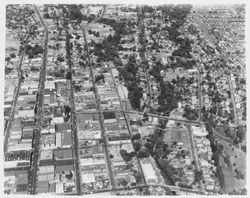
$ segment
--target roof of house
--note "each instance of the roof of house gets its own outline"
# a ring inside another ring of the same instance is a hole
[[[72,158],[73,155],[72,150],[73,149],[56,149],[58,150],[54,150],[54,157],[58,159],[65,159]]]
[[[62,145],[72,145],[72,139],[71,132],[65,132],[67,133],[63,133],[62,136]]]

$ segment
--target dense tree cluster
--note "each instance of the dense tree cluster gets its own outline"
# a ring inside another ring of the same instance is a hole
[[[191,23],[188,27],[188,30],[190,34],[194,35],[199,33],[198,29],[192,24]]]
[[[140,150],[141,148],[141,143],[138,141],[133,141],[133,146],[136,152]]]
[[[126,33],[125,28],[126,24],[123,22],[117,22],[117,21],[113,19],[102,18],[97,20],[99,21],[97,22],[111,26],[114,30],[115,32],[113,36],[110,33],[109,36],[105,39],[103,40],[101,44],[96,44],[94,45],[95,49],[95,53],[99,58],[101,60],[105,62],[109,61],[113,61],[115,63],[119,62],[117,63],[121,64],[121,61],[119,61],[118,45],[119,45],[122,34],[124,34]]]
[[[137,68],[135,57],[130,55],[128,63],[122,68],[118,68],[119,72],[120,79],[123,79],[126,84],[125,84],[129,92],[128,95],[128,97],[131,103],[132,108],[136,109],[140,109],[140,101],[142,97],[142,90],[138,85],[139,80],[136,75],[138,71],[138,66]]]
[[[244,179],[245,177],[243,173],[239,170],[237,168],[234,170],[236,175],[236,179]]]
[[[105,78],[103,74],[102,74],[95,76],[95,83],[97,83],[102,80],[104,81]]]
[[[100,37],[100,33],[98,31],[88,30],[88,32],[91,36],[92,34],[96,37]]]
[[[176,98],[179,98],[175,96],[177,96],[178,92],[176,92],[175,86],[169,82],[164,82],[163,79],[160,83],[160,86],[161,90],[160,94],[158,98],[158,102],[160,106],[157,110],[159,112],[163,112],[166,114],[164,115],[169,115],[170,112],[178,107]]]
[[[34,9],[30,8],[29,6],[19,7],[17,10],[16,5],[17,4],[8,4],[6,7],[6,27],[10,29],[16,29],[21,28],[21,29],[28,25],[29,21],[27,19],[35,12]]]
[[[163,159],[159,159],[161,160],[158,160],[158,164],[161,169],[165,174],[171,183],[171,185],[175,185],[176,180],[175,176],[179,175],[178,174],[177,168],[176,170],[171,164],[170,166],[169,162]]]
[[[132,141],[140,139],[141,137],[140,133],[136,133],[136,134],[132,136]]]
[[[223,150],[223,146],[218,143],[217,142],[213,134],[214,126],[212,118],[211,117],[208,119],[208,123],[206,123],[206,130],[210,133],[207,136],[207,137],[210,141],[210,145],[213,153],[212,156],[212,160],[214,160],[214,165],[217,167],[215,175],[219,180],[219,181],[221,188],[224,188],[225,184],[224,177],[224,173],[223,175],[222,169],[220,165],[219,160]]]
[[[31,45],[27,45],[24,49],[25,54],[28,55],[29,58],[33,58],[35,56],[39,54],[42,54],[43,52],[43,47],[41,45],[37,44],[36,44],[32,47]]]
[[[140,150],[139,150],[137,154],[138,156],[138,158],[148,158],[150,154],[148,150],[146,149],[142,149]]]
[[[155,80],[159,83],[162,81],[162,76],[160,75],[160,71],[164,69],[163,66],[160,61],[157,61],[155,65],[153,67],[149,72],[149,74],[153,76]]]
[[[194,183],[196,183],[202,180],[203,172],[201,171],[195,170],[194,173]]]
[[[165,18],[165,22],[171,22],[171,26],[166,28],[166,29],[169,33],[169,39],[174,42],[178,43],[181,41],[177,38],[181,35],[178,31],[178,28],[182,26],[184,24],[186,16],[188,15],[191,10],[192,6],[190,5],[163,5],[165,6],[160,6],[159,9],[162,10],[164,18]]]
[[[244,188],[239,191],[234,190],[231,192],[229,192],[229,195],[247,195],[247,190],[248,189]]]
[[[135,152],[128,153],[126,150],[122,149],[119,151],[121,156],[125,162],[127,162],[131,161],[134,156],[135,156]]]
[[[179,43],[180,45],[178,49],[174,51],[173,50],[172,56],[178,56],[183,57],[189,59],[187,58],[192,58],[191,53],[190,55],[191,50],[192,52],[191,41],[187,38],[183,39],[179,39]]]
[[[184,112],[183,117],[185,117],[190,120],[197,120],[198,118],[198,110],[196,109],[192,109],[190,106],[186,105],[184,109]]]

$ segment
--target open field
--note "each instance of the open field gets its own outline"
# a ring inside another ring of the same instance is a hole
[[[224,175],[225,189],[224,189],[226,193],[232,192],[233,190],[240,191],[240,189],[244,188],[246,184],[245,178],[246,176],[246,158],[245,153],[236,147],[232,146],[228,143],[224,141],[220,141],[220,145],[221,143],[223,145],[223,149],[222,156],[220,160],[220,162],[222,169]],[[235,169],[237,169],[243,174],[244,178],[245,179],[238,179],[236,178]],[[225,157],[228,156],[229,162],[227,165],[222,157]]]
[[[109,36],[109,34],[113,35],[114,33],[114,31],[112,27],[108,25],[99,23],[93,23],[88,26],[86,30],[87,30],[88,33],[88,30],[96,31],[100,33],[100,37],[96,37],[92,34],[87,34],[87,39],[91,39],[97,42],[104,40],[105,38]]]
[[[179,76],[179,78],[185,77],[191,74],[187,73],[189,72],[183,71],[181,72],[177,70],[175,71],[171,71],[171,69],[168,73],[167,71],[164,77],[164,81],[172,81],[173,79],[177,79],[177,76]]]
[[[245,176],[246,174],[246,158],[245,153],[241,150],[234,146],[231,146],[227,143],[223,141],[223,148],[224,146],[223,153],[225,155],[229,155],[230,157],[231,164],[232,164],[234,169],[236,169],[236,168],[241,171]]]
[[[18,49],[20,45],[20,41],[12,39],[6,39],[5,44],[6,55],[12,53],[12,52],[16,52]]]

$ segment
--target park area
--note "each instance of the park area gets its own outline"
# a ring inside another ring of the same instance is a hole
[[[242,189],[245,188],[246,184],[246,160],[245,153],[241,150],[234,146],[224,141],[220,141],[220,142],[223,146],[222,156],[220,158],[220,163],[224,177],[224,190],[227,194],[235,190],[237,192],[241,192]]]
[[[167,69],[167,73],[166,71],[164,78],[164,82],[165,81],[171,82],[174,78],[176,80],[178,75],[179,79],[180,78],[188,76],[190,74],[186,71],[181,69],[180,71],[178,67],[177,69],[173,70],[171,69]]]
[[[6,55],[8,55],[14,52],[18,52],[17,51],[20,45],[20,41],[12,39],[6,39],[5,46],[5,51]]]
[[[88,33],[87,35],[87,39],[91,39],[95,41],[95,42],[99,42],[103,40],[111,34],[112,36],[114,35],[114,31],[112,27],[108,25],[99,23],[94,23],[89,25],[88,25],[87,29],[86,29]],[[99,32],[99,37],[94,36],[93,32]]]

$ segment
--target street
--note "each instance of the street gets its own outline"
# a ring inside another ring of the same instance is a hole
[[[37,117],[36,122],[34,127],[33,140],[32,144],[33,142],[34,149],[33,156],[31,162],[29,174],[28,188],[29,194],[33,195],[37,193],[37,177],[38,167],[39,157],[41,129],[42,128],[43,114],[44,95],[44,91],[46,76],[46,70],[47,58],[48,38],[48,30],[46,25],[42,18],[40,13],[35,5],[34,4],[34,9],[37,15],[45,30],[45,34],[44,43],[43,47],[44,47],[43,55],[42,64],[40,71],[40,75],[38,89],[37,113]]]

